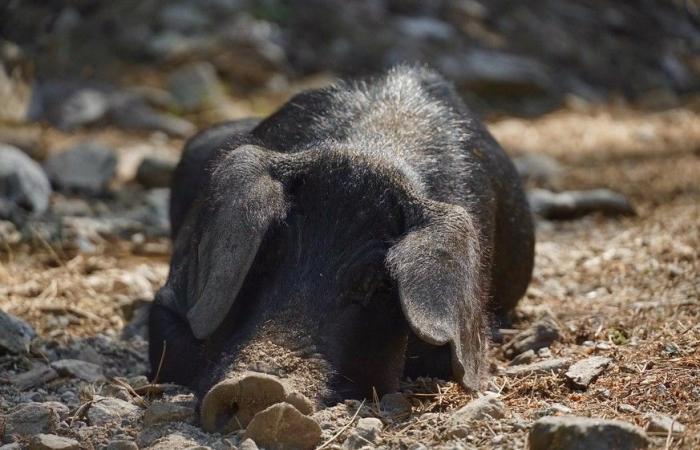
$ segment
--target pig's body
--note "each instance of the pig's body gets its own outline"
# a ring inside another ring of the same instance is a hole
[[[202,133],[188,144],[174,178],[171,214],[175,246],[169,280],[156,299],[151,320],[151,359],[155,371],[163,352],[163,340],[190,356],[186,363],[166,350],[161,377],[198,386],[205,392],[233,370],[257,370],[279,375],[280,361],[251,363],[251,351],[263,341],[299,356],[319,383],[296,388],[317,401],[332,401],[342,397],[366,395],[374,386],[382,391],[394,390],[401,375],[453,376],[467,387],[478,387],[489,317],[504,319],[524,293],[532,272],[534,238],[530,214],[517,172],[503,151],[438,75],[425,69],[400,68],[370,82],[344,83],[297,95],[274,114],[260,122],[230,123]],[[233,283],[226,281],[226,270],[217,266],[230,256],[230,266],[246,259],[243,269],[231,269]],[[221,254],[214,241],[236,240],[228,251]],[[240,195],[242,206],[226,207]],[[295,377],[283,370],[293,386]],[[214,290],[230,289],[226,296]]]

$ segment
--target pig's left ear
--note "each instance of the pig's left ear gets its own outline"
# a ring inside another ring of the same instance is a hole
[[[192,241],[191,257],[197,258],[189,281],[193,293],[192,297],[194,301],[187,313],[187,318],[193,333],[198,340],[209,336],[217,329],[229,312],[256,256],[260,245],[269,227],[283,220],[288,210],[282,183],[270,176],[275,153],[259,147],[246,145],[232,151],[217,167],[212,175],[206,204],[200,213],[198,226],[199,238]]]
[[[387,256],[387,265],[398,286],[400,301],[406,319],[413,332],[423,341],[438,346],[449,344],[451,349],[453,376],[466,387],[474,389],[478,388],[483,365],[486,342],[485,332],[486,320],[483,310],[487,303],[488,295],[485,285],[487,269],[483,262],[489,259],[484,257],[480,232],[471,214],[461,207],[440,202],[424,201],[408,215],[409,233],[390,249]]]

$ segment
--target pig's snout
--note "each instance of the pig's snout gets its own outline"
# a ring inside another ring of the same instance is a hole
[[[246,434],[258,441],[261,439],[272,444],[280,444],[279,439],[288,439],[295,436],[306,436],[307,442],[317,435],[320,440],[321,430],[317,423],[308,416],[313,413],[313,404],[305,395],[290,390],[280,379],[266,374],[249,372],[225,379],[212,387],[204,397],[201,407],[201,421],[205,431],[226,433],[246,428]],[[264,430],[266,436],[257,436],[260,430]]]

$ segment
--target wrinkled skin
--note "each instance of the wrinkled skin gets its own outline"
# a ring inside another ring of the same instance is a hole
[[[174,248],[169,279],[157,295],[150,317],[150,356],[154,373],[160,365],[159,378],[193,386],[203,398],[216,383],[250,371],[271,374],[316,405],[396,390],[400,377],[422,375],[452,377],[470,389],[479,387],[490,319],[505,320],[527,287],[532,272],[534,239],[530,214],[517,174],[505,154],[438,75],[424,69],[400,68],[366,83],[341,83],[325,89],[302,93],[265,120],[227,123],[202,133],[189,142],[174,176],[171,207]]]

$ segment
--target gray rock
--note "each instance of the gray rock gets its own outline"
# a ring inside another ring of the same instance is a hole
[[[646,416],[648,420],[647,431],[651,433],[658,433],[666,435],[670,432],[673,435],[685,433],[685,426],[671,417],[659,414],[651,414]]]
[[[172,433],[155,441],[152,445],[148,447],[151,450],[200,450],[211,449],[208,447],[199,445],[196,441],[180,433]]]
[[[34,329],[28,324],[21,319],[15,316],[6,313],[0,309],[0,351],[18,354],[25,354],[29,352],[31,342],[36,336]]]
[[[499,398],[499,395],[494,393],[486,393],[486,394],[470,402],[453,413],[449,420],[447,436],[458,438],[464,438],[469,434],[470,430],[469,422],[476,420],[495,419],[499,419],[505,417],[505,406]]]
[[[191,408],[167,402],[153,402],[146,410],[144,414],[144,424],[149,425],[165,422],[188,421],[192,419],[194,412],[195,411]]]
[[[480,91],[491,90],[497,87],[505,89],[512,88],[517,88],[522,91],[550,91],[552,84],[546,67],[536,60],[525,56],[512,54],[494,50],[475,49],[459,55],[449,54],[437,59],[436,64],[443,74],[454,81],[458,85],[474,91]]]
[[[392,418],[400,418],[407,417],[411,414],[412,408],[410,403],[402,393],[391,393],[383,396],[380,402],[380,410],[382,414]]]
[[[529,450],[535,450],[633,450],[647,448],[649,441],[644,431],[640,428],[622,421],[568,416],[566,417],[547,417],[537,420],[531,428],[528,438]]]
[[[557,193],[542,189],[535,189],[528,192],[528,200],[534,213],[548,220],[570,220],[594,213],[600,213],[611,216],[635,215],[635,209],[624,196],[608,189],[598,189],[582,191],[568,191]]]
[[[175,162],[170,160],[159,158],[145,157],[140,164],[137,170],[136,177],[136,181],[143,186],[147,188],[158,188],[169,187],[171,177],[175,167]]]
[[[407,16],[398,18],[395,24],[399,32],[412,39],[417,39],[439,41],[448,41],[455,37],[455,29],[449,23],[430,17],[411,17]]]
[[[109,110],[109,93],[100,85],[78,81],[63,81],[51,80],[35,84],[33,91],[28,117],[31,120],[45,119],[59,128],[68,131],[78,127],[95,123],[103,119]]]
[[[286,70],[287,64],[287,58],[285,50],[280,44],[280,37],[278,28],[263,20],[259,20],[248,14],[238,14],[224,27],[220,29],[220,39],[226,44],[226,51],[216,56],[212,62],[227,79],[248,86],[264,86],[276,77],[282,76]]]
[[[528,182],[532,182],[538,185],[547,185],[559,178],[563,174],[564,170],[559,162],[553,158],[549,156],[541,154],[527,154],[513,159],[513,162],[519,174],[524,181]]]
[[[51,188],[47,178],[40,166],[22,151],[12,146],[0,143],[0,219],[5,219],[17,222],[28,216],[36,216],[44,213],[48,207]]]
[[[191,122],[177,117],[160,113],[145,105],[141,105],[132,109],[121,109],[112,112],[113,119],[116,125],[127,129],[148,130],[152,130],[161,131],[169,135],[179,137],[186,137],[194,133],[195,127]]]
[[[4,445],[0,445],[0,450],[23,450],[23,448],[21,444],[17,442],[13,442],[13,443],[6,444]]]
[[[542,348],[548,347],[555,341],[559,339],[560,335],[559,328],[554,319],[548,316],[544,316],[534,323],[527,329],[514,336],[512,340],[503,347],[505,356],[512,359],[516,356],[529,350],[537,351]]]
[[[60,402],[56,401],[48,401],[41,404],[51,409],[58,415],[60,420],[64,420],[68,417],[70,413],[70,408]]]
[[[31,439],[29,446],[29,450],[79,450],[80,446],[77,440],[51,434],[38,434]]]
[[[570,384],[575,388],[580,389],[586,389],[608,366],[612,361],[612,359],[604,356],[594,356],[574,363],[565,374],[565,376]]]
[[[140,414],[140,408],[126,401],[111,397],[102,397],[96,396],[87,413],[87,417],[91,425],[102,426],[116,422],[120,423],[124,420],[130,420],[134,419]]]
[[[76,359],[64,359],[52,363],[51,367],[58,371],[62,375],[67,375],[75,377],[91,383],[106,380],[102,370],[102,369],[99,365],[89,362]]]
[[[205,62],[197,62],[183,67],[170,74],[168,78],[168,88],[171,93],[180,107],[185,110],[196,110],[209,105],[215,104],[221,100],[224,94],[214,66]]]
[[[210,22],[207,16],[203,13],[201,9],[194,4],[184,3],[171,3],[162,8],[158,17],[160,25],[165,29],[178,32],[189,33],[204,29]]]
[[[59,415],[54,409],[49,406],[42,403],[29,403],[20,406],[6,416],[4,436],[10,436],[14,434],[24,437],[33,436],[42,433],[50,433],[56,429],[60,420]]]
[[[138,445],[134,441],[128,440],[121,439],[117,440],[113,440],[109,442],[106,446],[101,449],[103,450],[138,450]]]
[[[367,418],[360,418],[356,426],[355,431],[363,438],[371,442],[375,443],[378,439],[380,434],[383,429],[383,424],[380,419],[369,417]]]
[[[106,193],[109,185],[115,174],[117,162],[117,158],[111,149],[97,143],[87,142],[55,155],[50,156],[45,163],[45,169],[53,185],[61,192],[72,194],[83,194],[91,196],[98,196]]]
[[[530,349],[516,356],[510,361],[509,365],[514,366],[516,365],[529,364],[533,362],[537,356],[534,350]]]
[[[560,415],[567,415],[572,413],[572,410],[564,405],[559,403],[554,403],[544,408],[535,411],[535,415],[539,417],[551,416]]]
[[[617,406],[618,411],[630,414],[636,413],[637,409],[633,406],[629,404],[622,403]]]
[[[355,428],[348,436],[344,442],[342,448],[345,450],[358,450],[368,445],[368,443],[375,444],[378,442],[384,424],[378,418],[369,418],[360,418]]]
[[[83,80],[62,81],[50,80],[39,84],[34,90],[29,115],[30,120],[39,120],[44,119],[64,130],[70,130],[80,126],[102,123],[111,123],[122,128],[133,129],[158,130],[176,136],[186,136],[194,132],[194,126],[185,120],[155,111],[138,92],[125,90],[103,83],[87,82]]]
[[[503,372],[507,376],[515,377],[532,374],[547,374],[553,372],[557,373],[570,366],[570,358],[554,358],[529,364],[506,367]]]
[[[258,450],[258,446],[256,444],[252,439],[248,438],[249,439],[245,439],[239,446],[238,449],[241,450]]]
[[[176,432],[180,435],[185,436],[197,442],[206,442],[210,436],[197,427],[193,425],[185,423],[160,423],[160,424],[144,427],[137,435],[136,443],[140,449],[152,446],[159,442],[164,445],[168,440],[169,436]],[[198,445],[194,443],[188,446]]]
[[[18,390],[25,390],[41,385],[58,377],[58,373],[48,365],[42,364],[36,364],[33,368],[26,372],[24,372],[13,377],[12,383]]]

